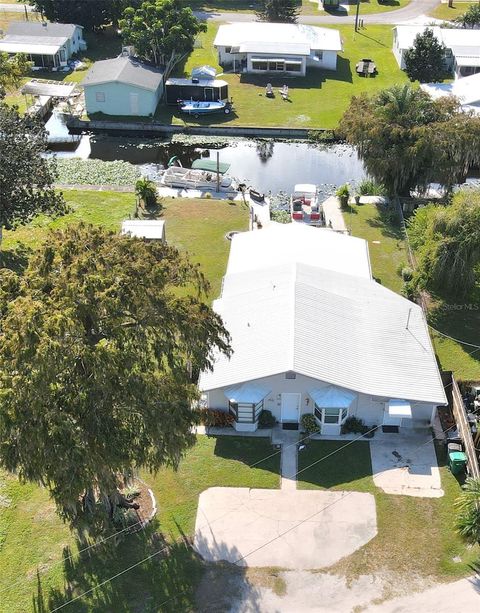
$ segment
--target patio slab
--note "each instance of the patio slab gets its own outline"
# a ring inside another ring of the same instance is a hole
[[[374,484],[388,494],[396,494],[420,497],[440,497],[444,495],[441,485],[441,479],[431,432],[427,429],[412,430],[399,434],[390,434],[382,433],[370,441],[370,446]]]
[[[206,561],[227,561],[241,566],[307,569],[325,568],[349,555],[375,537],[377,533],[376,511],[374,497],[370,494],[354,492],[250,489],[246,488],[208,488],[200,495],[195,528],[194,547]]]

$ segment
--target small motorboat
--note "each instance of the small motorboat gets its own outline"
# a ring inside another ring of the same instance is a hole
[[[225,101],[195,101],[191,100],[189,101],[181,100],[179,102],[180,110],[184,113],[192,115],[197,118],[201,115],[223,112],[225,114],[230,114],[232,111],[232,106],[231,102]]]
[[[219,173],[217,178],[217,173],[198,169],[185,168],[180,166],[172,165],[163,172],[160,182],[162,186],[173,188],[188,189],[215,192],[236,192],[238,187],[235,178]]]
[[[324,213],[319,201],[319,194],[316,186],[312,184],[296,184],[290,202],[290,210],[292,221],[301,222],[316,226],[325,226],[325,221]]]

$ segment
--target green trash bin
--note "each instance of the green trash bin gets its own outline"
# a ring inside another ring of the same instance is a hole
[[[467,461],[467,455],[462,451],[450,451],[448,455],[449,457],[449,467],[453,475],[457,475],[465,470],[466,465]]]

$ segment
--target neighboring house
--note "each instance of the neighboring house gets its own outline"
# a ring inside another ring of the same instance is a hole
[[[463,110],[472,111],[480,115],[480,72],[469,76],[456,80],[451,83],[438,83],[420,84],[421,89],[428,93],[434,100],[442,97],[453,96],[459,99]]]
[[[122,225],[121,234],[137,238],[141,238],[148,241],[157,241],[166,242],[165,229],[165,220],[160,220],[133,219],[131,220],[123,220]]]
[[[13,22],[9,25],[6,35],[0,39],[0,52],[6,52],[10,54],[25,53],[37,68],[56,68],[65,66],[72,55],[88,48],[83,37],[83,26],[72,24],[26,21],[24,22]]]
[[[415,26],[403,25],[394,27],[393,52],[401,69],[405,69],[405,52],[413,46],[417,34],[421,34],[428,28],[432,30],[438,41],[443,43],[447,49],[445,59],[445,69],[453,71],[456,77],[463,77],[480,72],[480,29],[446,28],[423,26]]]
[[[267,408],[281,423],[298,423],[303,413],[314,414],[324,435],[337,435],[348,416],[355,415],[369,425],[377,424],[396,428],[430,425],[438,405],[447,403],[424,315],[420,307],[381,285],[372,278],[366,241],[324,229],[318,229],[298,224],[273,224],[264,229],[234,236],[220,298],[214,302],[214,309],[221,316],[230,335],[233,352],[231,359],[216,354],[213,370],[201,373],[199,384],[204,405],[208,408],[228,411],[235,416],[235,428],[240,431],[256,431],[261,410]]]
[[[220,26],[213,44],[218,52],[219,63],[223,66],[233,66],[234,70],[252,74],[263,74],[268,73],[293,76],[305,76],[307,69],[312,67],[333,70],[337,68],[337,53],[343,50],[339,31],[331,29],[298,24],[283,24],[258,22],[252,23],[234,23]]]
[[[163,70],[146,64],[130,56],[122,56],[115,58],[96,62],[88,72],[82,83],[84,90],[86,111],[88,115],[100,112],[108,115],[125,116],[149,116],[154,114],[163,92]]]

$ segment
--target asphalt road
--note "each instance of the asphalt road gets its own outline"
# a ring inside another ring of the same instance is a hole
[[[403,22],[412,20],[420,16],[430,13],[436,6],[440,4],[440,0],[413,0],[405,7],[397,10],[374,14],[370,14],[362,16],[360,11],[360,16],[366,24],[396,24]],[[243,13],[212,11],[198,11],[194,13],[203,20],[221,22],[243,22],[256,21],[256,17],[254,13]],[[319,15],[310,15],[300,16],[299,23],[304,23],[312,25],[325,24],[349,24],[354,23],[355,19],[354,13],[347,16]]]

